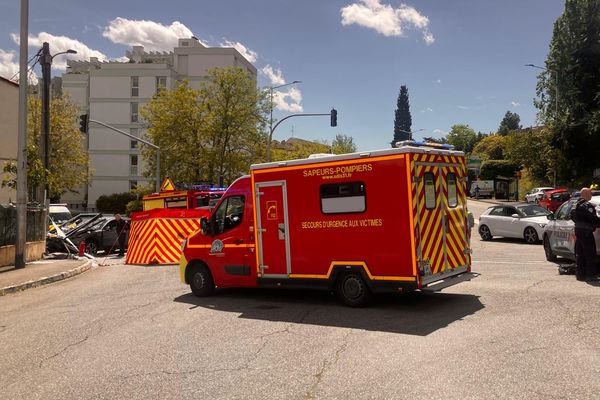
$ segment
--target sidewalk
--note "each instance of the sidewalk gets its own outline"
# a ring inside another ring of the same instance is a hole
[[[25,268],[21,269],[15,269],[14,266],[8,266],[0,267],[0,296],[43,285],[72,277],[86,271],[91,268],[93,260],[83,257],[72,259],[67,259],[65,254],[60,256],[51,257],[37,261],[27,263]]]

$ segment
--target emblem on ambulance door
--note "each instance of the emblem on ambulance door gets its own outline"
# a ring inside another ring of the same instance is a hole
[[[277,201],[268,201],[266,202],[267,214],[267,219],[270,220],[277,220],[278,218],[277,205]]]
[[[221,253],[224,247],[224,245],[222,241],[218,239],[217,239],[212,242],[210,253]]]

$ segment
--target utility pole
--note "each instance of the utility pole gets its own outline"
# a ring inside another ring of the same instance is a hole
[[[42,72],[42,82],[41,99],[42,103],[41,118],[41,139],[40,148],[42,152],[41,157],[45,170],[49,172],[49,153],[50,131],[49,113],[50,95],[51,68],[52,58],[50,54],[49,46],[49,42],[43,42],[42,51],[39,60]],[[46,178],[43,199],[45,204],[47,199],[49,196],[47,177]]]
[[[29,4],[28,0],[21,0],[20,43],[19,99],[18,118],[18,139],[17,162],[17,230],[15,248],[15,268],[24,268],[26,261],[25,257],[26,237],[27,177],[27,155],[26,151],[27,137],[27,101],[28,49],[28,18]]]

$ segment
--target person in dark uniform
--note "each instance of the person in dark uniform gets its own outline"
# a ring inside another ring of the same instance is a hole
[[[575,250],[577,270],[576,275],[577,280],[582,281],[592,281],[597,279],[596,262],[596,247],[593,233],[596,228],[600,227],[600,219],[597,215],[595,208],[590,202],[592,195],[591,189],[587,188],[581,188],[581,197],[577,202],[571,213],[571,218],[575,223],[575,233],[576,237]]]
[[[120,214],[116,213],[115,215],[116,225],[116,230],[118,237],[119,248],[119,252],[118,257],[124,257],[125,248],[127,224],[125,220],[123,220]]]

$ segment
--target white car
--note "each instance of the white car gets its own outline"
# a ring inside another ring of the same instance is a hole
[[[543,240],[545,254],[548,261],[556,261],[559,256],[575,261],[575,244],[574,223],[570,218],[570,212],[578,200],[577,198],[564,203],[558,208],[554,214],[548,216],[549,221],[544,229]],[[596,244],[597,254],[600,254],[600,229],[596,229],[594,233]],[[600,210],[600,196],[593,196],[590,202],[596,206],[597,212]]]
[[[538,188],[533,188],[533,189],[526,193],[526,199],[527,203],[537,203],[537,202],[543,195],[546,191],[552,190],[555,188],[549,187],[536,187]]]
[[[547,215],[552,214],[547,210],[537,205],[521,204],[514,205],[498,205],[490,207],[479,217],[479,233],[483,241],[491,240],[495,236],[499,236],[511,238],[523,238],[528,244],[537,244],[543,236],[543,231],[548,222]]]

